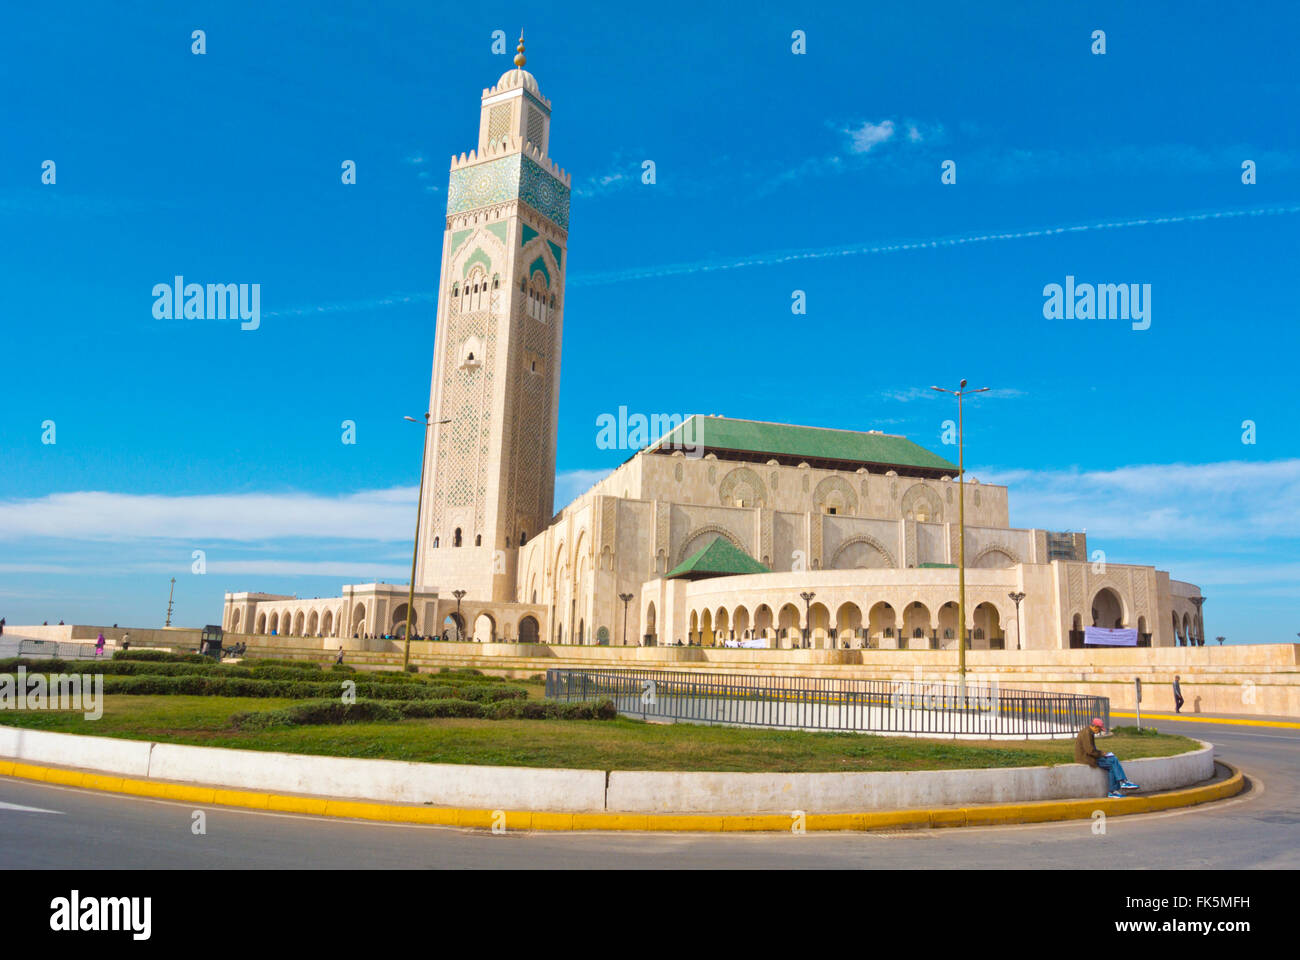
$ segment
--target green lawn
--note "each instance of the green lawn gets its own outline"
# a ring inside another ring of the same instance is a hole
[[[803,772],[917,770],[1040,765],[1073,762],[1073,741],[956,741],[645,723],[624,718],[611,721],[417,719],[398,722],[285,728],[240,732],[228,726],[229,715],[242,711],[275,709],[296,702],[288,699],[187,696],[106,695],[103,718],[93,722],[71,712],[0,712],[0,723],[51,731],[247,749],[430,762],[600,769]],[[1137,736],[1121,734],[1099,741],[1123,759],[1171,755],[1196,748],[1195,741],[1177,735]]]

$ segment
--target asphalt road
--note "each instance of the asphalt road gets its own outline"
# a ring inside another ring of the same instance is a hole
[[[1251,790],[1234,799],[1181,811],[1110,818],[1104,835],[1094,835],[1092,822],[858,834],[736,835],[517,833],[501,835],[451,828],[393,825],[207,807],[205,834],[192,832],[194,806],[0,778],[0,869],[65,868],[439,868],[642,869],[725,868],[754,869],[1119,868],[1144,869],[1257,868],[1300,868],[1300,847],[1295,841],[1300,823],[1300,730],[1159,720],[1161,730],[1190,734],[1217,744],[1217,757],[1242,768],[1252,780]]]

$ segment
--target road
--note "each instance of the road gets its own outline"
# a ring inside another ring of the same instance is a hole
[[[1105,835],[1094,834],[1092,822],[854,834],[761,835],[545,833],[493,834],[452,828],[381,824],[206,807],[206,832],[197,836],[192,829],[195,807],[0,777],[0,868],[520,868],[675,869],[708,868],[777,869],[1096,868],[1167,869],[1300,868],[1300,847],[1294,842],[1300,822],[1300,730],[1161,720],[1159,728],[1215,742],[1218,758],[1242,768],[1252,780],[1251,789],[1237,798],[1187,810],[1108,819]]]

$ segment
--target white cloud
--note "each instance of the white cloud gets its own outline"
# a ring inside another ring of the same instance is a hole
[[[844,131],[850,136],[850,150],[855,153],[863,154],[869,152],[875,147],[892,139],[895,132],[895,123],[891,120],[885,120],[877,124],[865,120],[858,128],[848,128]],[[914,126],[909,133],[916,132]]]
[[[555,509],[557,512],[577,497],[589,490],[592,486],[612,473],[612,469],[578,469],[558,473],[556,478],[554,498]]]
[[[167,539],[257,541],[296,537],[327,539],[398,541],[411,537],[417,489],[408,487],[333,496],[296,492],[175,496],[129,494],[92,491],[53,494],[35,499],[0,501],[0,539],[46,537],[103,540]]]
[[[1226,553],[1241,552],[1264,540],[1300,538],[1300,459],[1261,462],[1235,461],[1200,464],[1133,465],[1105,471],[1064,470],[1054,471],[1011,470],[980,473],[981,480],[1012,487],[1013,524],[1060,529],[1087,530],[1091,546],[1096,538],[1113,538],[1123,541],[1157,541],[1177,547],[1199,547],[1199,554],[1221,557]]]

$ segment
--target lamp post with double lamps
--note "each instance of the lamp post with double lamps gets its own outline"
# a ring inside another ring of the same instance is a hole
[[[815,593],[811,591],[806,591],[799,594],[805,603],[805,616],[804,639],[803,647],[807,648],[810,644],[811,632],[810,616],[809,607],[811,600],[815,597]]]
[[[626,646],[627,609],[630,601],[635,596],[631,593],[619,593],[619,599],[623,601],[624,610],[622,640],[622,645]]]
[[[953,394],[957,397],[958,404],[959,486],[959,616],[958,640],[959,658],[959,691],[960,703],[964,707],[966,699],[966,636],[965,611],[964,488],[964,430],[962,400],[965,393],[979,393],[989,391],[988,387],[967,390],[967,379],[961,379],[958,390],[951,390],[933,385],[932,390]]]
[[[1017,650],[1022,649],[1022,643],[1021,639],[1022,635],[1020,615],[1020,605],[1026,595],[1022,592],[1012,592],[1007,595],[1015,602],[1016,610],[1017,634]]]
[[[460,611],[462,598],[468,593],[463,588],[451,591],[457,602],[455,622],[457,631],[457,640],[463,642],[465,639],[465,629]]]

